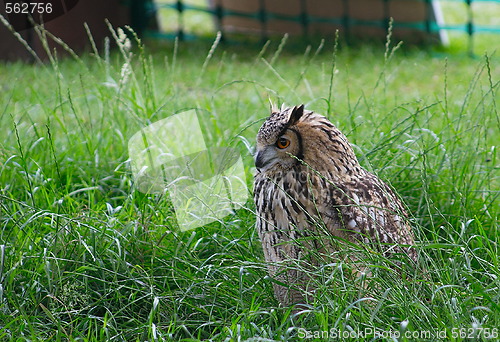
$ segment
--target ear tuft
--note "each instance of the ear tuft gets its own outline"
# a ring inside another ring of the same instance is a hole
[[[288,126],[295,124],[298,120],[299,121],[302,116],[304,112],[304,105],[302,104],[299,106],[295,106],[292,110],[288,124]]]

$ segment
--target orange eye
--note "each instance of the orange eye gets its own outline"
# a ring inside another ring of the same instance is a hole
[[[276,145],[279,149],[283,149],[287,148],[290,144],[290,140],[287,139],[283,137],[280,137],[276,143]]]

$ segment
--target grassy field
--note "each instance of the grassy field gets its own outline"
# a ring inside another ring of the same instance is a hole
[[[500,334],[499,205],[498,143],[500,139],[499,92],[500,69],[498,55],[491,54],[471,59],[462,54],[443,57],[417,49],[393,50],[391,46],[342,47],[336,54],[332,43],[299,49],[285,42],[273,42],[261,50],[246,47],[164,43],[128,48],[128,42],[122,38],[119,51],[55,60],[44,65],[0,64],[0,166],[0,340],[105,341],[230,341],[419,340],[496,340]],[[428,270],[426,277],[417,272],[412,279],[402,279],[387,267],[389,261],[378,254],[365,261],[372,277],[350,278],[349,265],[338,261],[314,271],[320,286],[309,309],[293,315],[290,308],[280,308],[275,300],[254,223],[254,206],[251,200],[233,215],[195,230],[179,232],[169,196],[145,194],[135,190],[129,164],[128,141],[137,131],[158,120],[197,107],[207,143],[217,145],[232,139],[243,154],[249,189],[252,185],[252,145],[261,122],[268,115],[269,99],[277,103],[301,104],[327,116],[348,136],[362,165],[392,184],[407,203],[418,239],[421,266]]]

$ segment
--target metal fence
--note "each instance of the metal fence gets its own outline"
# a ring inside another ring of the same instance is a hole
[[[182,39],[190,39],[206,35],[219,30],[224,40],[238,39],[243,36],[266,40],[270,37],[284,33],[304,37],[331,35],[337,30],[347,39],[385,38],[390,25],[394,36],[408,42],[440,41],[445,44],[459,36],[464,42],[462,45],[473,51],[473,45],[486,36],[485,44],[490,45],[496,41],[500,48],[500,0],[316,0],[157,0],[146,3],[146,10],[150,16],[155,15],[159,22],[159,29],[146,32],[150,35]]]

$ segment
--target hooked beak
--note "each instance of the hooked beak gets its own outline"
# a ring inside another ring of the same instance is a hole
[[[255,158],[255,165],[258,170],[264,166],[264,160],[263,155],[265,154],[261,151],[258,151]]]
[[[275,158],[276,157],[272,150],[267,149],[269,148],[265,148],[262,150],[258,151],[255,157],[255,165],[258,170],[263,169],[271,163]]]

